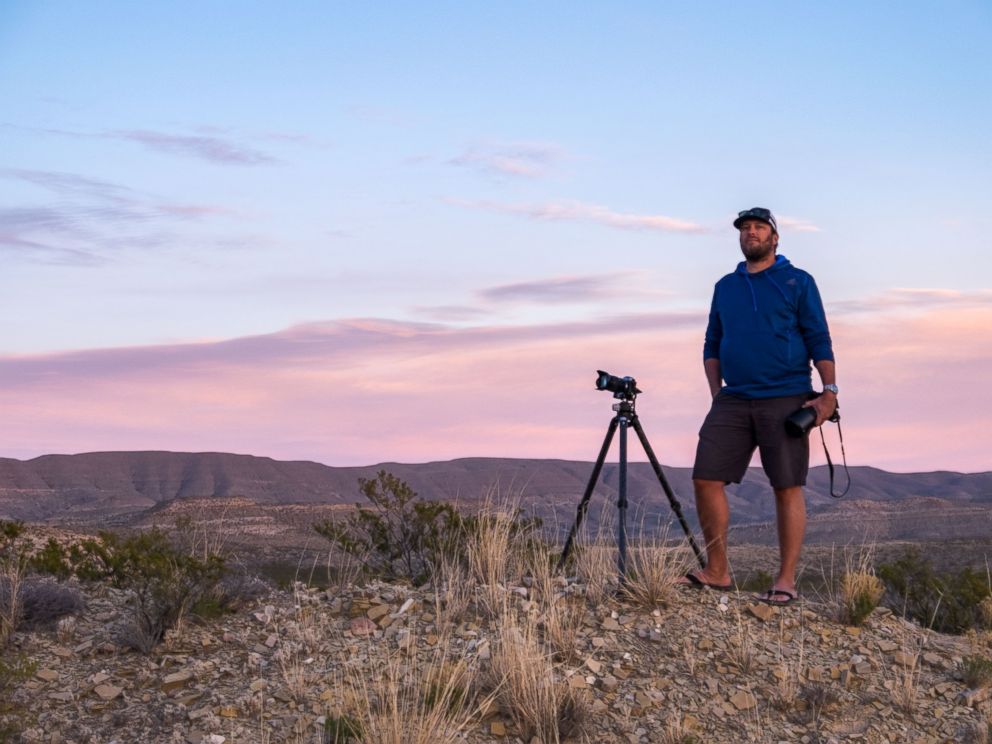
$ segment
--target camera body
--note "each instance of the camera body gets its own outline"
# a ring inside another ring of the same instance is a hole
[[[637,388],[635,379],[629,376],[623,377],[615,376],[602,370],[597,370],[596,388],[599,390],[605,390],[613,393],[614,398],[625,400],[631,400],[642,391]]]

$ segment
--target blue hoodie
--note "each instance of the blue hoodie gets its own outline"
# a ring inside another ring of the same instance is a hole
[[[771,267],[755,274],[748,274],[745,262],[741,262],[734,273],[726,275],[715,286],[704,345],[704,359],[718,358],[726,393],[748,399],[804,394],[812,391],[810,361],[833,360],[832,344],[820,295],[811,275],[795,267],[783,256],[779,255]]]

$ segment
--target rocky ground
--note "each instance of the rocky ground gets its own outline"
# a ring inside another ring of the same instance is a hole
[[[12,702],[19,703],[22,741],[98,743],[161,742],[227,744],[238,742],[323,742],[325,717],[360,711],[383,692],[376,682],[389,658],[401,665],[403,684],[413,684],[441,653],[473,670],[470,685],[483,709],[463,735],[469,744],[531,742],[500,703],[483,701],[493,677],[487,672],[499,645],[499,628],[471,606],[459,617],[441,613],[432,592],[374,583],[365,587],[274,591],[241,612],[208,621],[190,619],[148,657],[126,649],[115,640],[127,604],[124,595],[105,586],[87,591],[87,609],[57,629],[16,633],[6,658],[22,655],[38,665],[30,678],[17,683]],[[967,689],[960,674],[962,659],[975,654],[991,656],[988,636],[952,637],[926,631],[880,608],[858,629],[837,623],[831,605],[807,600],[784,609],[756,603],[749,594],[678,588],[666,605],[652,610],[611,599],[594,605],[584,600],[581,585],[560,583],[557,589],[581,615],[570,647],[553,666],[560,683],[578,692],[584,713],[574,742],[917,742],[987,742],[992,706],[988,689]],[[504,591],[512,612],[526,618],[542,611],[526,584]]]

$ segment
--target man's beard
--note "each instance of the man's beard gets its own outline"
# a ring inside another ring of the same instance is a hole
[[[775,252],[776,245],[774,239],[774,235],[770,235],[767,240],[757,242],[741,241],[741,250],[746,260],[750,262],[759,262]]]

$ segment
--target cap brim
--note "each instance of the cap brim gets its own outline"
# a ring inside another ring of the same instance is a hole
[[[777,233],[776,225],[769,220],[752,215],[745,215],[734,220],[733,225],[735,229],[740,229],[740,225],[745,221],[750,220],[756,220],[764,223],[768,225]]]

